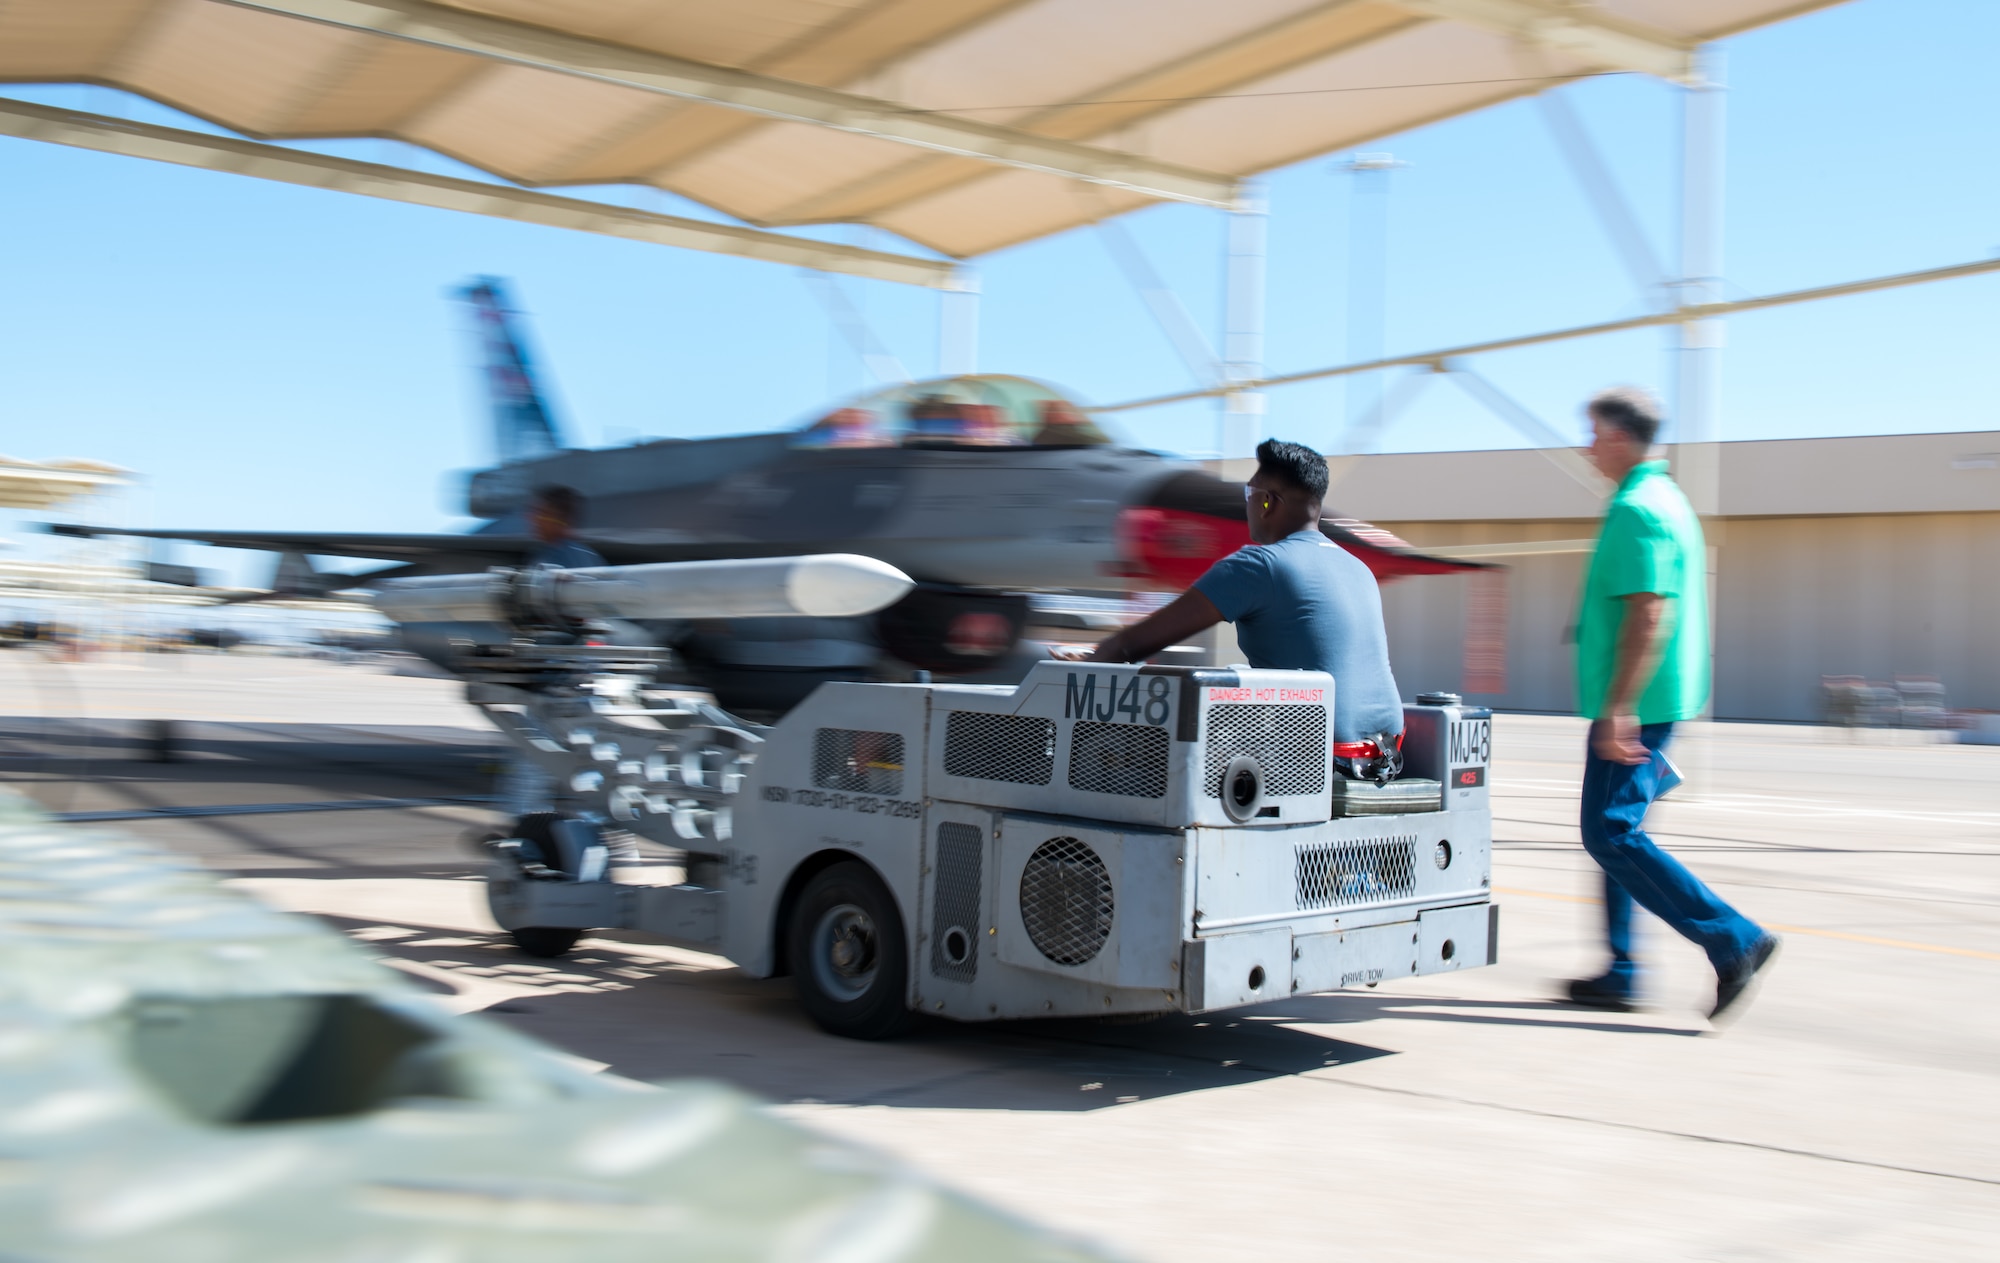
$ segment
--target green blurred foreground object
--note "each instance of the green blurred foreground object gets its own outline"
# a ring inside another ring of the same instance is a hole
[[[273,911],[225,889],[200,870],[116,833],[54,824],[19,797],[0,790],[0,1253],[8,1259],[212,1263],[285,1259],[351,1263],[589,1260],[1050,1260],[1100,1258],[926,1184],[888,1161],[768,1118],[750,1099],[713,1084],[654,1087],[574,1068],[560,1053],[475,1017],[455,1016],[317,922]]]

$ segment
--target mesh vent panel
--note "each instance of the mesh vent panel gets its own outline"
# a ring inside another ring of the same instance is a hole
[[[1204,767],[1205,793],[1212,798],[1220,798],[1222,774],[1232,759],[1246,754],[1255,758],[1264,772],[1266,795],[1280,797],[1318,794],[1324,787],[1329,747],[1325,708],[1317,705],[1270,705],[1224,704],[1208,708]]]
[[[1414,894],[1415,876],[1414,857],[1416,838],[1412,835],[1349,842],[1301,846],[1296,853],[1297,907],[1303,910],[1352,906],[1381,902]]]
[[[1051,838],[1034,851],[1023,871],[1020,892],[1020,913],[1031,940],[1042,954],[1055,963],[1072,966],[1086,964],[1100,952],[1111,931],[1114,913],[1113,886],[1103,861],[1092,848],[1074,837]]]
[[[904,763],[904,740],[901,734],[821,727],[814,732],[813,783],[816,787],[859,793],[895,795],[902,793]]]
[[[931,943],[931,969],[935,976],[967,983],[975,981],[979,935],[983,834],[979,827],[963,823],[941,823],[938,828]]]
[[[1165,727],[1089,722],[1077,722],[1072,729],[1067,783],[1074,789],[1141,798],[1164,798],[1168,784],[1169,738]]]
[[[1056,724],[1049,719],[959,710],[948,714],[943,767],[947,775],[1046,786],[1052,782]]]

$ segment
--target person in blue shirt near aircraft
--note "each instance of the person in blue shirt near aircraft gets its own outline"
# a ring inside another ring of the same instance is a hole
[[[528,529],[539,545],[526,559],[533,565],[570,569],[602,566],[608,564],[599,553],[573,536],[582,515],[582,497],[571,487],[552,484],[536,488],[525,513]],[[510,761],[499,793],[504,809],[516,817],[554,809],[554,782],[525,756],[516,754]]]
[[[569,569],[602,566],[608,563],[593,549],[575,539],[575,529],[581,518],[582,499],[572,487],[558,485],[547,485],[536,489],[526,514],[528,527],[540,546],[529,558],[532,564]]]

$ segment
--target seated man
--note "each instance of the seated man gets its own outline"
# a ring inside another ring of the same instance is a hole
[[[569,569],[604,566],[606,562],[596,550],[576,539],[575,532],[582,515],[582,497],[572,488],[560,485],[546,485],[537,488],[526,513],[528,525],[539,546],[528,559],[532,564]]]
[[[1401,701],[1389,660],[1379,587],[1364,563],[1328,539],[1318,528],[1329,473],[1321,455],[1299,444],[1266,439],[1257,449],[1259,468],[1244,488],[1251,544],[1217,562],[1174,602],[1098,644],[1091,661],[1137,662],[1225,620],[1235,623],[1239,646],[1252,667],[1325,671],[1335,678],[1334,744],[1344,774],[1382,779],[1400,767],[1397,750],[1403,725]]]

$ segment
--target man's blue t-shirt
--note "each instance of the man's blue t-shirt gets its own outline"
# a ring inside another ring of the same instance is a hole
[[[1335,678],[1334,741],[1351,742],[1403,731],[1402,704],[1389,659],[1379,586],[1365,565],[1312,527],[1267,545],[1249,545],[1217,562],[1194,585],[1236,629],[1238,643],[1251,667],[1325,671]]]

